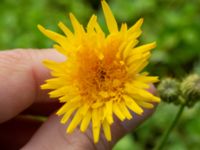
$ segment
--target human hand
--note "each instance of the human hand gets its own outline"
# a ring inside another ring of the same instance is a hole
[[[45,59],[59,61],[63,61],[65,58],[60,54],[53,50],[19,50],[4,51],[0,52],[0,122],[0,145],[2,149],[7,149],[12,150],[20,148],[24,150],[44,150],[42,149],[51,150],[57,150],[67,149],[80,150],[85,149],[90,150],[97,149],[102,150],[107,149],[111,149],[117,141],[127,133],[133,130],[153,113],[154,109],[148,110],[144,109],[144,112],[142,116],[138,116],[134,113],[134,119],[128,121],[120,122],[115,117],[115,123],[111,126],[112,142],[107,142],[102,135],[98,143],[94,145],[91,130],[89,130],[85,133],[80,132],[78,128],[71,134],[66,134],[67,125],[60,124],[60,118],[53,113],[60,105],[57,100],[50,100],[48,97],[47,92],[40,90],[40,86],[46,79],[50,77],[49,70],[44,67],[41,62]],[[29,115],[36,116],[49,116],[49,118],[44,122]],[[148,90],[153,93],[155,93],[153,86]]]

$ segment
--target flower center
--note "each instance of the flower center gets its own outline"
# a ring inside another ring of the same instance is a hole
[[[123,91],[124,84],[127,79],[127,75],[125,67],[119,60],[115,59],[111,61],[107,62],[106,58],[101,60],[93,53],[87,53],[81,54],[81,52],[78,56],[78,61],[81,65],[78,65],[77,72],[75,80],[76,80],[76,86],[78,87],[80,94],[84,101],[88,101],[91,103],[103,102],[111,100],[118,100],[121,95]]]

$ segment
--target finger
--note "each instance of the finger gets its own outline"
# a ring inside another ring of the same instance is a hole
[[[135,114],[133,114],[134,116],[132,120],[128,121],[121,122],[117,119],[115,117],[115,122],[111,127],[112,138],[112,142],[107,142],[104,137],[102,133],[101,132],[100,141],[96,144],[93,143],[93,139],[91,131],[91,128],[86,131],[86,133],[84,133],[80,132],[78,128],[71,134],[66,134],[66,129],[68,125],[69,124],[63,125],[58,122],[60,121],[59,117],[58,117],[54,115],[50,117],[48,121],[41,126],[41,127],[36,133],[30,141],[24,146],[24,150],[28,149],[29,150],[33,149],[33,145],[35,150],[36,149],[60,149],[58,150],[67,149],[85,149],[89,150],[96,149],[102,150],[107,149],[111,149],[114,144],[122,137],[128,132],[135,129],[135,128],[143,122],[153,113],[155,109],[147,110],[149,109],[144,109],[144,112],[142,116],[139,116]],[[153,87],[149,90],[153,93],[155,92],[155,88],[154,90]]]
[[[45,59],[49,59],[57,61],[61,61],[65,59],[62,55],[53,50],[13,50],[11,51],[6,51],[0,52],[0,84],[1,82],[0,91],[0,123],[9,119],[16,115],[28,107],[32,104],[37,101],[43,100],[43,101],[47,100],[46,93],[40,90],[40,84],[42,84],[45,79],[49,77],[49,71],[43,66],[41,62]]]
[[[50,117],[48,121],[44,123],[41,127],[31,139],[22,149],[22,150],[43,149],[60,149],[58,150],[73,149],[79,150],[83,149],[92,150],[96,149],[99,150],[104,150],[111,149],[114,144],[123,136],[127,133],[127,129],[124,128],[124,124],[122,125],[120,121],[116,120],[115,119],[115,123],[111,126],[112,139],[113,137],[112,142],[107,142],[104,137],[103,134],[100,136],[100,141],[96,144],[93,143],[93,139],[91,131],[91,129],[87,129],[86,133],[82,133],[79,129],[75,129],[75,131],[71,134],[66,134],[67,123],[66,125],[64,125],[60,124],[60,118],[54,115]],[[146,119],[151,112],[147,111],[145,116],[136,117],[138,119],[130,122],[126,122],[128,125],[130,130],[135,128]]]
[[[48,120],[48,121],[44,123],[32,138],[22,149],[26,150],[39,149],[60,149],[58,150],[67,149],[77,149],[79,146],[80,148],[89,150],[93,148],[89,140],[85,140],[86,138],[87,137],[83,134],[80,134],[78,130],[74,130],[76,131],[72,133],[74,134],[67,135],[66,132],[66,126],[68,125],[64,125],[60,124],[59,120],[60,120],[58,116],[52,115]]]
[[[14,150],[19,149],[28,142],[34,133],[39,127],[41,125],[42,121],[36,120],[29,117],[17,117],[5,123],[1,124],[0,125],[0,141],[1,149]]]

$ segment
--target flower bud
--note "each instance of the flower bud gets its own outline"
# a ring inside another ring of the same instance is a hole
[[[178,98],[180,94],[180,89],[179,91],[180,84],[177,80],[170,78],[165,78],[167,79],[163,79],[158,86],[158,89],[157,87],[160,96],[163,101],[170,103],[179,103],[178,100]]]
[[[186,99],[186,104],[188,107],[192,107],[199,99],[200,101],[200,76],[196,74],[192,74],[185,78],[181,84],[180,88],[182,93],[183,98]]]

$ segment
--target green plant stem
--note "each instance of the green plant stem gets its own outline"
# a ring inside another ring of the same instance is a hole
[[[169,135],[175,126],[181,115],[185,107],[185,104],[182,104],[179,109],[179,110],[176,115],[176,116],[168,128],[163,135],[160,141],[156,146],[154,150],[161,150],[164,146],[164,145],[166,142],[169,136]]]

